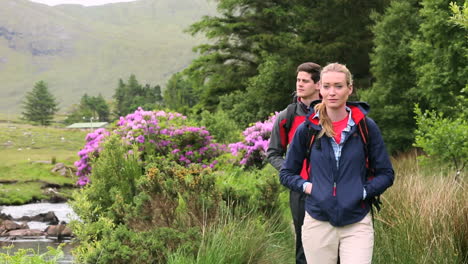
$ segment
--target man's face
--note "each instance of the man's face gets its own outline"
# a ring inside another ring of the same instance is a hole
[[[319,91],[320,88],[318,84],[314,82],[311,78],[311,74],[303,71],[299,71],[297,75],[296,84],[296,90],[297,96],[303,99],[318,99],[318,95]]]

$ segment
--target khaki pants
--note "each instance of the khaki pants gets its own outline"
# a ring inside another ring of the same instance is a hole
[[[302,237],[304,250],[308,264],[336,264],[339,252],[341,264],[364,264],[371,263],[373,250],[374,234],[372,223],[372,218],[369,212],[360,222],[341,227],[334,227],[329,222],[319,221],[313,218],[306,212],[302,229]]]

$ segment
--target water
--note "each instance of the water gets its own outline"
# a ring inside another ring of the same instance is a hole
[[[10,215],[14,218],[19,218],[23,216],[33,216],[51,211],[53,211],[59,220],[68,223],[72,220],[78,219],[77,216],[69,205],[65,203],[36,203],[34,204],[29,204],[17,206],[1,206],[1,212],[5,214]],[[46,252],[48,246],[55,248],[60,244],[57,240],[49,239],[44,236],[35,238],[27,239],[9,240],[6,238],[0,238],[0,247],[8,246],[13,244],[14,248],[10,250],[10,256],[19,249],[26,249],[30,248],[34,249],[36,253],[42,253]],[[60,241],[65,244],[62,250],[65,256],[58,262],[62,264],[69,263],[73,263],[73,258],[71,254],[71,251],[74,246],[70,241]],[[47,227],[47,223],[33,222],[28,222],[29,229],[36,229],[43,230]],[[5,249],[0,248],[0,252],[6,253]]]
[[[61,244],[55,240],[48,239],[44,238],[38,239],[27,239],[8,241],[0,241],[0,253],[5,253],[8,251],[2,247],[13,245],[15,246],[9,252],[10,255],[14,255],[14,253],[20,249],[28,249],[30,248],[34,250],[36,254],[41,254],[48,251],[47,247],[51,247],[56,248]],[[63,264],[68,264],[73,263],[73,257],[71,251],[74,246],[70,241],[61,241],[66,244],[61,248],[64,253],[64,257],[59,260],[58,263]]]

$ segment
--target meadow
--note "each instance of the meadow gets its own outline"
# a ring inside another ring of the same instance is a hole
[[[41,187],[48,184],[63,186],[75,185],[76,177],[71,176],[65,177],[57,173],[52,173],[51,170],[56,163],[63,163],[67,166],[72,167],[74,161],[78,160],[77,152],[83,144],[85,135],[88,132],[56,127],[39,127],[21,123],[14,119],[8,121],[0,122],[0,155],[1,159],[0,168],[0,179],[2,183],[0,186],[0,204],[6,205],[11,204],[23,204],[29,202],[45,199],[49,197]],[[69,187],[58,190],[61,195],[68,197],[70,196],[70,188]]]

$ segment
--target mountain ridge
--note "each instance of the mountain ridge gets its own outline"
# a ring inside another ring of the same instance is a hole
[[[189,25],[197,21],[204,15],[212,15],[216,13],[214,4],[200,0],[180,0],[176,1],[164,0],[144,0],[87,7],[76,5],[67,5],[49,6],[24,0],[4,0],[0,13],[0,112],[20,113],[22,100],[27,91],[31,90],[36,82],[43,80],[60,103],[61,112],[66,111],[69,106],[78,102],[83,94],[96,95],[100,93],[106,98],[111,98],[119,79],[127,80],[131,73],[143,84],[163,85],[172,74],[186,67],[197,56],[192,51],[192,47],[204,41],[201,37],[193,37],[183,32]]]

